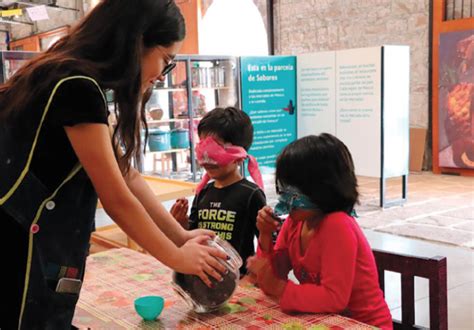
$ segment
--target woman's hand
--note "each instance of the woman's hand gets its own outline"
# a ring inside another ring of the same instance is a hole
[[[287,281],[279,278],[274,274],[272,267],[268,259],[255,256],[247,258],[247,269],[249,273],[249,280],[257,285],[266,294],[279,300],[283,294],[287,283]]]
[[[186,241],[205,235],[209,237],[207,238],[212,238],[217,235],[215,233],[215,232],[211,230],[201,229],[196,229],[192,230],[187,230],[185,233],[185,239]]]
[[[183,228],[187,229],[188,227],[188,223],[189,219],[187,214],[188,212],[188,200],[185,198],[178,198],[170,210],[171,215],[178,221]]]
[[[268,206],[264,206],[258,213],[257,218],[257,227],[261,235],[270,235],[277,230],[280,224],[281,223],[274,218],[274,217],[272,208]]]
[[[177,271],[186,274],[192,274],[196,275],[209,287],[211,287],[211,282],[208,276],[212,276],[218,281],[222,280],[221,274],[225,273],[226,269],[216,258],[220,258],[227,261],[228,256],[224,252],[212,247],[206,245],[206,241],[210,238],[208,235],[201,235],[187,241],[180,249],[182,255],[181,264],[174,269]]]

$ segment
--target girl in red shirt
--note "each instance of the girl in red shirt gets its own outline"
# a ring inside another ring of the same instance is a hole
[[[378,284],[378,276],[374,257],[369,244],[358,224],[351,215],[354,205],[358,200],[357,181],[350,152],[342,142],[330,134],[322,134],[318,136],[308,136],[295,141],[287,146],[278,157],[276,167],[276,181],[279,200],[274,212],[268,205],[259,211],[257,225],[260,233],[257,257],[249,258],[247,267],[253,279],[265,293],[278,299],[282,310],[286,312],[337,313],[383,329],[392,329],[391,315]],[[272,239],[272,234],[280,225],[277,215],[289,214],[282,226],[274,245]],[[288,279],[288,274],[292,269],[299,285]]]

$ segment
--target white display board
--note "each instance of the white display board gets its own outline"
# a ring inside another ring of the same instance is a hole
[[[409,46],[381,46],[301,55],[297,56],[298,126],[298,137],[326,132],[335,135],[347,145],[354,159],[356,175],[383,178],[408,175],[409,139]]]
[[[372,47],[337,51],[336,57],[336,136],[346,144],[352,154],[357,175],[373,177],[380,177],[381,173],[381,72],[381,47]]]
[[[410,84],[409,69],[410,65],[409,50],[409,46],[383,46],[383,109],[383,144],[382,149],[384,152],[383,159],[384,171],[384,177],[394,177],[403,175],[409,173],[409,92]]]
[[[297,98],[298,110],[297,123],[298,137],[326,132],[336,135],[336,130],[335,115],[334,111],[335,107],[335,51],[301,55],[297,56]]]

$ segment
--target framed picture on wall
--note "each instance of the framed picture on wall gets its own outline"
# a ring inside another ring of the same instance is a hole
[[[438,115],[439,120],[438,141],[439,167],[474,169],[474,30],[470,30],[441,33],[439,41],[439,59],[438,68],[439,72],[438,95]]]

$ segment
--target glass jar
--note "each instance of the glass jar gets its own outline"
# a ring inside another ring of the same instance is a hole
[[[239,269],[243,263],[241,257],[233,247],[227,242],[216,236],[214,238],[207,241],[208,245],[219,249],[225,252],[230,257],[229,261],[216,258],[228,271],[227,274],[222,274],[223,280],[220,282],[209,276],[212,283],[212,288],[209,288],[197,275],[189,275],[176,272],[173,272],[172,285],[175,290],[196,313],[205,313],[214,311],[226,304],[233,294],[238,284],[240,274]]]

